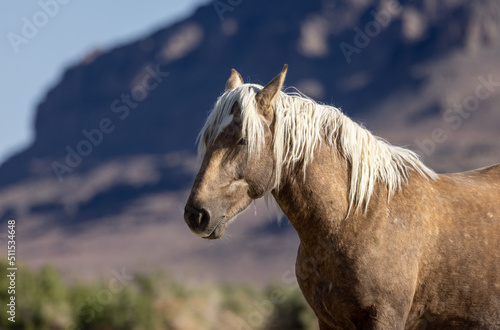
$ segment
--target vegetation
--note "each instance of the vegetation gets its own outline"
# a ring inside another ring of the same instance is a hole
[[[0,320],[0,329],[97,329],[102,330],[125,329],[164,329],[181,330],[226,329],[244,330],[261,329],[284,330],[317,329],[316,319],[304,300],[297,285],[272,284],[265,288],[260,288],[250,285],[241,285],[227,284],[219,285],[200,283],[190,285],[177,281],[162,272],[150,274],[122,275],[117,272],[108,279],[90,283],[79,283],[67,284],[57,270],[49,265],[37,270],[31,270],[21,265],[16,275],[16,323],[9,322],[6,305],[11,297],[6,290],[9,286],[9,278],[5,276],[0,277],[0,304],[3,308]],[[0,267],[6,269],[8,265],[0,263]]]

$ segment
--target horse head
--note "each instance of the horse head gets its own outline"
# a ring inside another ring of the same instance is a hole
[[[224,233],[226,224],[249,206],[252,201],[268,194],[275,187],[273,153],[273,134],[272,130],[274,118],[273,104],[283,85],[287,69],[286,64],[281,73],[262,89],[255,85],[245,84],[240,74],[234,68],[227,82],[225,92],[219,99],[199,135],[199,154],[204,156],[201,167],[196,177],[185,208],[184,219],[193,233],[201,238],[214,239],[220,238]],[[241,89],[246,89],[245,96],[241,101]]]

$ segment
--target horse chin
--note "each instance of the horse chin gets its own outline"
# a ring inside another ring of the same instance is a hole
[[[225,220],[228,218],[226,215],[222,216],[222,217],[219,223],[214,229],[210,235],[206,236],[199,236],[205,239],[209,239],[213,240],[218,239],[222,237],[225,231],[226,225],[228,225],[236,219],[240,213],[241,213],[248,208],[251,204],[251,201],[246,207],[237,212],[236,212],[234,216],[229,217],[229,220]]]
[[[225,231],[225,224],[226,223],[222,222],[218,225],[217,225],[213,232],[208,236],[202,238],[213,240],[218,239],[222,237]]]

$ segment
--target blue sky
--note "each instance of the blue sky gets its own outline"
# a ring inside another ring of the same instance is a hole
[[[65,68],[85,57],[90,52],[96,49],[104,50],[148,34],[165,25],[188,16],[194,9],[209,0],[142,0],[99,1],[95,0],[41,0],[37,1],[3,1],[0,5],[0,74],[1,105],[0,110],[0,163],[32,142],[34,130],[33,124],[36,106],[50,87],[58,82]],[[29,30],[31,23],[36,30]]]

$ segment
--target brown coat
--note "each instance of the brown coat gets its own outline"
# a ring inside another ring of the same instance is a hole
[[[185,209],[185,220],[193,232],[200,237],[215,239],[223,235],[226,222],[250,205],[252,200],[271,193],[298,233],[301,243],[298,253],[296,268],[297,279],[304,296],[318,317],[321,329],[500,329],[500,165],[468,172],[438,176],[434,181],[410,169],[406,183],[389,199],[387,186],[381,183],[376,185],[366,211],[349,210],[349,194],[351,175],[350,164],[339,146],[323,143],[314,150],[314,160],[306,168],[305,178],[300,166],[289,166],[282,170],[278,190],[273,178],[275,173],[272,147],[275,122],[273,103],[283,84],[287,67],[255,96],[261,119],[266,124],[264,148],[257,157],[249,156],[242,133],[242,111],[236,102],[231,109],[232,120],[209,145]],[[226,85],[227,92],[243,84],[241,77],[234,69]]]

